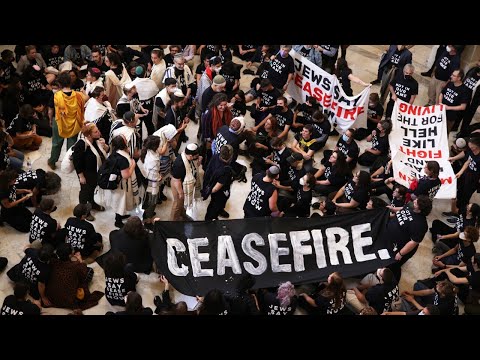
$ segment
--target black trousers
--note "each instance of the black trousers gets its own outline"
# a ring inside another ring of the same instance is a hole
[[[205,219],[206,221],[216,219],[218,218],[219,214],[222,210],[224,210],[226,203],[230,197],[225,195],[225,194],[222,188],[221,190],[211,194],[211,200],[207,208]]]
[[[95,189],[97,185],[97,173],[91,172],[84,172],[84,175],[86,179],[86,184],[80,184],[79,201],[80,204],[84,204],[89,203],[93,205],[94,203],[94,195]]]

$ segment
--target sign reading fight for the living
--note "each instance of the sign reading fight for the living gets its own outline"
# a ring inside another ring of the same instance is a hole
[[[366,128],[366,122],[370,87],[365,88],[360,94],[353,96],[347,96],[344,92],[339,81],[336,76],[328,73],[304,57],[292,50],[290,54],[294,60],[295,68],[294,78],[289,85],[287,91],[297,102],[304,103],[309,96],[315,97],[322,107],[331,124],[337,123],[340,134],[352,126]]]
[[[424,169],[426,161],[437,161],[441,167],[439,176],[442,185],[434,198],[447,199],[455,198],[457,182],[451,165],[448,159],[449,155],[448,138],[445,109],[444,105],[437,105],[426,107],[411,105],[397,98],[392,115],[392,131],[389,136],[389,140],[395,181],[409,188],[413,180],[418,179],[425,175]]]
[[[157,222],[151,244],[152,255],[160,272],[165,275],[175,288],[185,295],[203,295],[213,288],[233,292],[241,278],[247,274],[253,275],[256,281],[255,288],[265,288],[278,286],[281,282],[288,281],[297,284],[323,281],[333,272],[338,271],[344,278],[372,272],[393,262],[393,245],[385,231],[389,212],[386,208],[356,212],[342,215],[306,219],[286,218],[254,218],[224,221],[171,222]]]

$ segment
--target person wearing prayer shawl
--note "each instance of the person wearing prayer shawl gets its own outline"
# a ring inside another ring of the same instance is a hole
[[[55,164],[58,160],[60,155],[64,140],[67,139],[67,150],[75,144],[78,134],[83,126],[84,116],[84,102],[82,94],[74,91],[70,89],[71,80],[68,73],[61,73],[58,78],[59,85],[61,86],[61,90],[55,93],[54,98],[55,121],[52,121],[52,145],[50,158],[47,162],[50,168],[57,169]]]
[[[152,122],[152,115],[155,96],[159,93],[159,89],[156,84],[153,80],[145,77],[146,71],[144,65],[140,65],[136,67],[135,72],[137,76],[129,85],[136,87],[139,98],[140,104],[143,109],[149,111],[142,119],[146,126],[148,131],[148,135],[152,135],[155,130],[154,126]]]
[[[177,85],[176,79],[172,78],[165,79],[165,87],[155,96],[154,103],[152,118],[152,122],[156,129],[162,128],[165,124],[165,117],[167,109],[171,102],[171,96],[178,90]]]
[[[86,82],[84,88],[84,94],[90,97],[90,93],[98,86],[104,87],[103,84],[103,77],[101,77],[101,73],[100,69],[96,68],[89,68],[87,72],[86,78]]]
[[[144,123],[140,120],[141,115],[129,111],[124,114],[123,119],[119,119],[115,121],[112,125],[110,133],[110,139],[116,138],[114,137],[121,135],[125,137],[127,144],[127,150],[132,158],[137,159],[139,158],[143,140],[145,140],[147,136],[147,132]],[[142,130],[138,129],[140,125]]]
[[[153,64],[150,74],[150,78],[156,83],[157,87],[161,90],[163,89],[164,85],[163,81],[166,68],[166,63],[164,59],[164,53],[163,49],[158,48],[154,48],[151,53],[151,60]]]
[[[105,59],[105,64],[111,68],[105,74],[105,90],[112,107],[116,107],[118,101],[123,94],[123,85],[132,81],[125,67],[121,62],[119,55],[115,53],[108,53]]]
[[[112,123],[116,118],[113,110],[110,103],[107,101],[103,101],[105,94],[104,88],[101,86],[97,86],[94,90],[90,92],[91,98],[87,101],[86,105],[85,114],[85,121],[91,122],[95,124],[100,131],[102,138],[108,139]]]
[[[172,167],[172,173],[171,186],[173,198],[173,203],[170,221],[192,221],[193,219],[186,214],[186,209],[193,209],[196,185],[197,183],[197,169],[200,163],[198,145],[190,142],[186,147],[183,153],[177,157]]]

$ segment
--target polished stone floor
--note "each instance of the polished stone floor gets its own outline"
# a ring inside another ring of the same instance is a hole
[[[347,60],[354,74],[366,82],[374,80],[376,76],[378,64],[384,45],[353,45],[348,48]],[[420,279],[430,276],[432,254],[431,251],[432,243],[428,232],[424,240],[421,244],[416,255],[404,265],[402,279],[400,285],[401,290],[407,290],[411,289],[416,279]],[[63,225],[68,217],[72,216],[72,211],[78,200],[79,183],[74,173],[66,175],[59,170],[55,171],[62,177],[62,188],[60,192],[52,197],[56,202],[58,209],[53,215]],[[19,262],[23,255],[23,247],[28,244],[28,236],[17,232],[9,226],[0,227],[0,255],[8,258],[9,262],[7,270],[12,266]],[[414,77],[419,83],[419,92],[415,104],[422,105],[427,102],[427,89],[429,79],[420,76],[419,73],[426,70],[426,63],[431,51],[431,46],[416,45],[411,50],[413,54],[413,63],[416,68]],[[161,293],[162,287],[155,273],[149,275],[139,274],[140,281],[137,285],[137,290],[142,296],[144,305],[154,308],[153,297]],[[227,204],[226,210],[233,219],[243,217],[242,205],[250,189],[250,182],[246,183],[235,182],[232,187],[232,196]],[[97,217],[93,223],[97,231],[103,235],[104,251],[109,251],[108,235],[113,228],[114,212],[108,208],[106,212],[93,214]],[[27,154],[33,163],[33,168],[42,168],[48,171],[47,161],[51,148],[51,140],[45,137],[39,151]],[[105,280],[103,271],[95,261],[90,265],[95,271],[95,275],[90,289],[104,291]],[[450,200],[435,200],[434,209],[429,217],[429,224],[435,219],[442,219],[441,211],[449,211]],[[12,284],[4,271],[0,276],[0,305],[8,294],[13,293]],[[85,314],[105,314],[108,310],[121,311],[120,307],[111,306],[103,297],[98,305],[86,311]],[[168,219],[172,203],[170,189],[166,188],[168,200],[157,207],[156,212],[163,219]],[[191,142],[196,139],[197,125],[190,123],[186,130]],[[45,308],[41,313],[48,314],[67,314],[71,310],[52,308]],[[241,90],[248,91],[252,76],[248,75],[242,75],[241,84]],[[208,202],[199,202],[197,215],[199,219],[203,219]],[[338,138],[331,137],[326,147],[333,148]],[[363,87],[352,83],[354,93],[361,91]],[[251,126],[254,122],[247,113],[246,120],[247,126]],[[362,152],[367,145],[365,140],[359,143]],[[248,166],[248,160],[241,156],[239,161]],[[321,152],[314,157],[318,163],[321,158]],[[251,169],[248,167],[247,178],[251,179]],[[379,91],[379,86],[372,86],[372,91]],[[13,46],[0,46],[0,51],[7,47],[13,49]],[[478,202],[478,193],[471,199]],[[174,302],[181,295],[175,292]],[[63,159],[65,147],[59,159]],[[234,62],[240,62],[238,58],[234,58]],[[288,141],[292,140],[291,133]],[[56,166],[61,166],[59,161]]]

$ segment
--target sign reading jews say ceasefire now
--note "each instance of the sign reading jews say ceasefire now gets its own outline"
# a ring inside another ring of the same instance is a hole
[[[360,94],[353,96],[347,96],[344,92],[340,83],[337,77],[328,73],[304,57],[292,50],[290,53],[294,61],[295,72],[293,81],[290,82],[287,91],[294,99],[300,103],[304,103],[309,96],[314,96],[322,107],[325,114],[332,125],[336,123],[342,133],[352,126],[366,128],[367,111],[370,87],[365,88]]]
[[[409,188],[412,181],[425,175],[424,169],[426,161],[437,161],[441,167],[439,176],[442,185],[434,198],[447,199],[455,198],[457,182],[452,166],[448,160],[449,154],[445,107],[443,104],[426,107],[411,105],[397,98],[392,115],[392,131],[389,136],[389,140],[395,181]]]

